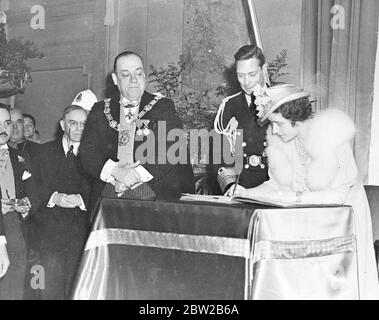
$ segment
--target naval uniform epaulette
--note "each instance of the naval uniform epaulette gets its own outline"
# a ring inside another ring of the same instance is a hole
[[[220,103],[220,108],[223,104],[224,106],[228,101],[237,96],[243,93],[243,91],[241,91],[237,93],[226,97],[223,99],[222,99],[221,105]]]

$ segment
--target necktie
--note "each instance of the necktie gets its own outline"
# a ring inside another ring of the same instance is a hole
[[[256,111],[255,99],[255,95],[253,93],[249,96],[251,97],[251,101],[249,107],[250,114],[255,117],[256,117],[257,109]]]
[[[75,157],[73,150],[74,146],[72,145],[71,145],[68,152],[67,153],[68,165],[71,170],[74,167]]]
[[[9,156],[9,151],[6,149],[2,150],[0,150],[0,171],[1,175],[5,172],[7,163]]]

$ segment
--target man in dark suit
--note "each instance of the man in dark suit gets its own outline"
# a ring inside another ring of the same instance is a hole
[[[11,119],[13,127],[12,132],[9,143],[10,146],[16,149],[27,152],[29,155],[33,164],[35,158],[39,153],[39,144],[25,138],[24,133],[24,117],[22,111],[16,108],[10,110],[11,115]]]
[[[27,226],[24,222],[34,215],[39,205],[39,201],[33,177],[31,173],[31,168],[28,154],[24,152],[10,148],[7,144],[11,134],[12,128],[9,110],[6,105],[0,104],[0,186],[2,202],[1,206],[3,227],[10,259],[10,266],[7,273],[0,283],[0,299],[23,299],[24,283],[26,271],[26,258]]]
[[[38,173],[38,167],[37,169],[38,162],[37,158],[40,153],[40,145],[25,138],[25,123],[24,115],[20,109],[15,108],[10,110],[12,126],[12,130],[10,138],[8,142],[9,146],[24,153],[27,153],[31,166],[31,173],[37,186],[41,184]],[[24,229],[28,255],[28,269],[39,263],[37,241],[38,232],[35,226],[35,216],[31,216],[26,223]],[[28,273],[25,290],[25,299],[34,299],[34,294],[36,291],[31,288],[29,283],[33,275]]]
[[[80,148],[80,157],[82,165],[90,174],[96,178],[96,185],[94,189],[94,200],[98,199],[103,190],[103,195],[112,196],[118,195],[127,198],[152,199],[166,199],[178,197],[181,192],[194,192],[194,181],[192,168],[189,163],[180,165],[173,163],[167,155],[167,150],[174,142],[166,142],[168,132],[173,129],[182,129],[182,123],[176,113],[174,104],[171,100],[145,91],[146,79],[142,58],[134,52],[127,51],[120,54],[115,58],[112,78],[120,93],[113,97],[95,104],[89,115]],[[188,148],[185,144],[179,148],[184,154]]]
[[[11,147],[17,150],[28,153],[31,164],[32,173],[36,184],[39,185],[41,181],[38,181],[37,168],[37,161],[36,159],[40,153],[40,144],[32,141],[25,138],[24,133],[25,133],[24,128],[24,116],[21,110],[16,108],[10,110],[11,119],[12,123],[12,132],[8,144]]]
[[[225,98],[220,106],[219,110],[215,123],[215,128],[216,132],[226,135],[234,134],[227,131],[228,124],[233,125],[233,117],[236,121],[236,128],[242,130],[243,134],[243,138],[242,145],[234,145],[234,148],[242,148],[243,159],[243,163],[239,164],[242,169],[239,179],[239,184],[247,188],[255,187],[268,179],[268,173],[266,161],[266,157],[264,151],[267,145],[265,140],[267,125],[258,124],[257,111],[255,102],[256,96],[256,90],[265,86],[264,72],[266,72],[267,65],[263,54],[260,48],[252,45],[244,45],[234,55],[236,67],[237,78],[242,89],[242,91],[234,95]],[[215,166],[218,171],[218,181],[223,193],[236,181],[238,173],[227,167]]]
[[[23,113],[24,133],[24,135],[25,139],[30,140],[36,143],[40,144],[41,142],[40,140],[38,131],[36,129],[36,122],[35,118],[31,114]]]
[[[90,191],[90,178],[83,170],[79,162],[76,158],[82,134],[87,118],[87,113],[81,106],[73,105],[65,108],[60,124],[64,134],[62,139],[49,142],[41,145],[41,155],[38,160],[41,181],[40,194],[41,206],[38,217],[38,225],[40,232],[40,249],[41,263],[45,271],[45,288],[41,292],[41,299],[69,299],[75,275],[80,262],[80,259],[89,230],[89,214],[87,210]]]

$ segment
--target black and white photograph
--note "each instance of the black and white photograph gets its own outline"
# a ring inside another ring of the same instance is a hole
[[[130,315],[136,319],[210,317],[237,318],[250,309],[244,300],[328,300],[379,300],[379,0],[0,0],[0,301],[19,300],[120,300],[136,302]]]

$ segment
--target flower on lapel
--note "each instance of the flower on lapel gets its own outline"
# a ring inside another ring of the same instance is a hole
[[[22,180],[24,181],[31,177],[31,173],[27,171],[24,171],[22,176]]]
[[[18,161],[21,162],[25,162],[25,159],[22,157],[18,155],[17,158],[18,156]]]
[[[266,115],[269,110],[271,106],[271,100],[270,96],[266,93],[267,87],[266,85],[262,86],[258,83],[253,90],[253,93],[255,97],[255,105],[256,103],[258,113],[257,114],[258,117],[261,118],[265,115]]]

